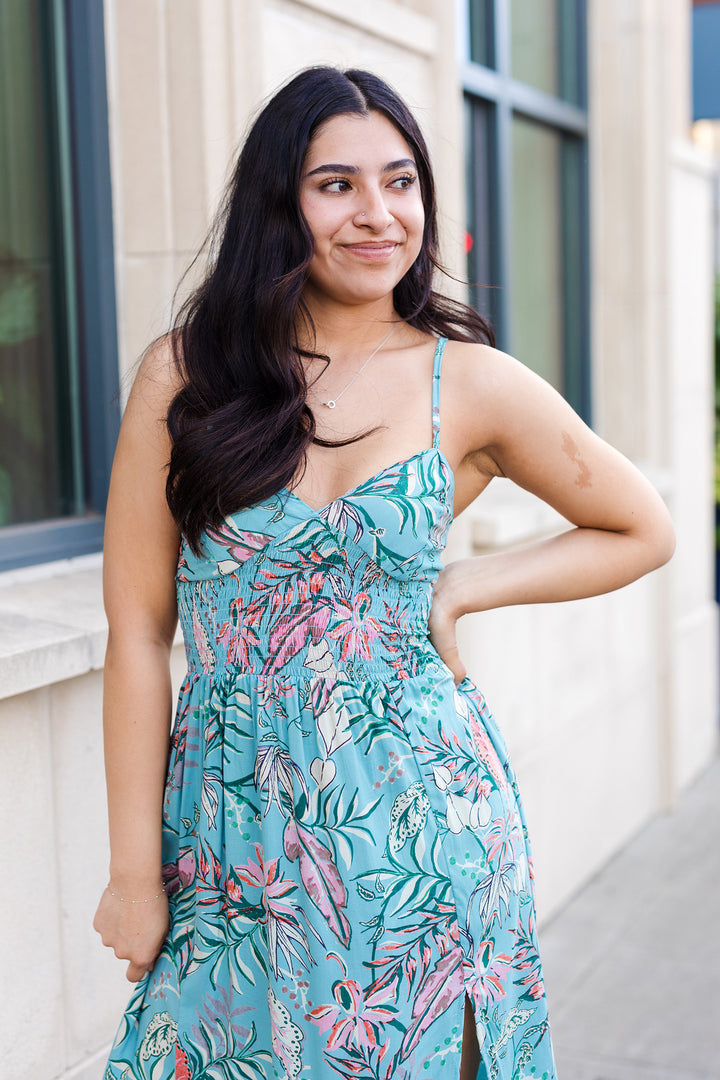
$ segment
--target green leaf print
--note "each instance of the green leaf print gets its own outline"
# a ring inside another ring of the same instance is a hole
[[[174,1050],[177,1028],[177,1024],[167,1012],[162,1012],[154,1015],[148,1025],[140,1049],[140,1060],[146,1061],[153,1057],[165,1057]]]
[[[425,825],[430,807],[430,803],[424,785],[421,781],[416,781],[406,790],[399,793],[394,800],[390,812],[390,827],[388,843],[390,852],[394,855],[400,851],[407,841],[420,833]]]

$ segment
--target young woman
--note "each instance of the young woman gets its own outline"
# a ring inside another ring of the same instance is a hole
[[[476,313],[435,293],[436,207],[427,148],[408,108],[384,82],[367,72],[319,68],[303,71],[268,102],[248,136],[231,183],[211,268],[170,334],[147,353],[133,388],[118,445],[108,505],[105,580],[109,625],[105,725],[111,844],[110,878],[94,923],[138,985],[112,1050],[107,1079],[284,1078],[555,1077],[535,931],[529,853],[517,789],[501,736],[455,647],[457,617],[503,605],[569,600],[618,588],[668,560],[674,537],[665,506],[639,472],[589,430],[555,391],[519,363],[492,348],[491,330]],[[505,476],[544,499],[576,526],[559,537],[505,553],[441,564],[448,525],[497,476]],[[167,768],[171,705],[168,660],[179,609],[190,667],[180,694]]]

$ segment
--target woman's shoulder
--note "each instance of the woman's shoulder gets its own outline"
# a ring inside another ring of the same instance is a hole
[[[170,405],[183,385],[183,379],[173,335],[169,333],[155,339],[145,352],[137,365],[124,413],[121,434],[123,439],[137,436],[145,440],[157,440],[167,448],[167,418]]]
[[[179,331],[171,331],[156,338],[146,349],[141,358],[137,372],[136,379],[151,381],[168,391],[176,392],[183,385],[181,339]]]
[[[146,349],[137,366],[130,396],[131,402],[140,398],[154,411],[166,416],[169,405],[183,385],[179,334],[172,331],[155,339]]]
[[[488,443],[501,440],[517,431],[522,433],[535,423],[539,414],[555,413],[569,408],[555,389],[525,364],[501,350],[485,344],[450,341],[446,347],[446,363],[443,369],[443,377],[446,389],[445,400],[458,424],[475,433],[472,437],[476,439],[479,431]]]
[[[467,394],[477,390],[483,393],[502,394],[505,389],[515,389],[529,377],[534,380],[538,378],[527,367],[514,357],[493,346],[482,343],[449,340],[445,348],[444,372],[448,382],[461,384]]]

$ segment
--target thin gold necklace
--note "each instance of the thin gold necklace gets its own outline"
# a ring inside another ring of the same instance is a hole
[[[388,334],[372,352],[344,388],[333,398],[326,400],[322,400],[312,386],[307,387],[320,404],[330,409],[334,409],[340,399],[360,375],[372,359],[389,340],[393,335],[399,324],[396,322]]]

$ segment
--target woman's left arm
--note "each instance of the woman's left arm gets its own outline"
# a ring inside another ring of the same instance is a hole
[[[504,476],[543,499],[576,527],[558,536],[500,553],[462,559],[448,565],[440,574],[435,589],[430,624],[431,639],[458,679],[465,674],[455,646],[455,623],[459,615],[503,606],[579,599],[618,589],[668,561],[674,549],[674,532],[669,513],[655,489],[630,462],[591,431],[553,388],[518,362],[496,350],[481,349],[483,407],[475,409],[483,424],[483,445],[465,459],[487,470],[479,488],[487,482],[487,473]]]

